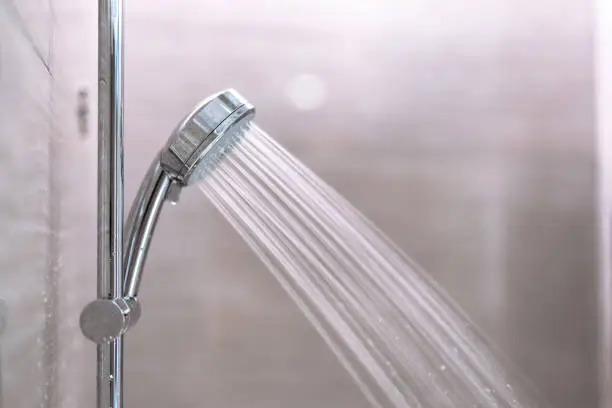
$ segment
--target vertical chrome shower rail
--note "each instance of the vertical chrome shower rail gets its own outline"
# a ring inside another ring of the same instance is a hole
[[[122,257],[123,235],[123,63],[123,0],[99,0],[98,29],[98,216],[97,291],[98,299],[114,299],[122,297],[123,275]],[[121,408],[123,381],[122,375],[123,357],[123,335],[108,343],[97,345],[97,408]]]

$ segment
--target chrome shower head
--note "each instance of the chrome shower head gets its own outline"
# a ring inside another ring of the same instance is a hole
[[[243,126],[248,123],[255,113],[255,107],[234,90],[228,89],[210,97],[201,102],[193,111],[182,120],[170,137],[167,144],[160,154],[160,160],[163,170],[167,172],[173,180],[184,186],[192,183],[203,177],[207,170],[215,165],[226,149],[232,145],[240,134]]]
[[[232,88],[216,94],[204,100],[188,115],[184,118],[173,132],[165,146],[154,160],[143,180],[126,221],[123,254],[124,282],[123,296],[116,299],[98,299],[86,306],[81,315],[80,323],[84,335],[97,343],[107,342],[123,334],[138,321],[140,314],[140,307],[137,299],[142,273],[150,244],[159,215],[166,200],[173,202],[178,201],[178,194],[183,187],[198,181],[214,168],[227,150],[241,137],[244,128],[254,116],[255,108]]]
[[[124,250],[124,266],[125,274],[124,295],[128,298],[135,298],[138,292],[141,274],[154,228],[163,204],[167,200],[175,204],[182,187],[195,183],[215,167],[224,154],[244,134],[243,129],[255,114],[255,107],[232,88],[218,93],[204,100],[189,114],[178,125],[145,176],[126,222],[126,230]]]

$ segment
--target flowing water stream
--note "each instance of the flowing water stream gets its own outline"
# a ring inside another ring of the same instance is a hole
[[[199,186],[258,255],[324,338],[372,404],[377,407],[470,408],[514,407],[519,408],[544,407],[542,403],[518,384],[520,378],[510,374],[493,354],[488,343],[456,305],[423,271],[343,198],[254,124],[248,126],[237,143],[203,180]]]

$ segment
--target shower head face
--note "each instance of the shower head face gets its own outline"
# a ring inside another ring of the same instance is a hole
[[[161,166],[171,177],[183,186],[196,182],[203,177],[208,169],[214,167],[226,150],[230,148],[242,134],[242,130],[254,116],[255,110],[254,106],[233,89],[230,89],[219,93],[203,101],[188,115],[182,121],[174,131],[160,155]]]

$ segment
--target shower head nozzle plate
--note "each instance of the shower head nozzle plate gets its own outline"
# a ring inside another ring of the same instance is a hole
[[[170,175],[182,185],[186,185],[200,178],[203,171],[209,166],[214,166],[224,152],[239,136],[241,128],[248,123],[255,113],[255,108],[235,90],[231,89],[219,93],[201,102],[190,114],[186,116],[173,133],[166,146],[161,153],[161,165]]]

